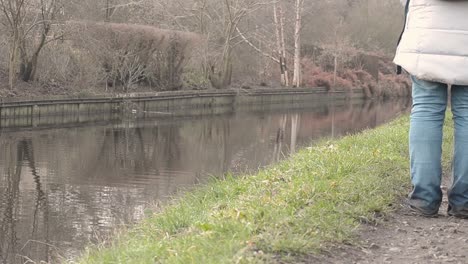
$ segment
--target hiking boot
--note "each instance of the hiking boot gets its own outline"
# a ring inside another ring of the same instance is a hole
[[[422,205],[422,201],[418,200],[412,200],[410,199],[406,201],[406,204],[411,211],[412,212],[420,216],[432,218],[434,218],[438,216],[439,207],[432,208],[428,208]]]
[[[464,219],[468,219],[468,208],[456,208],[449,205],[448,210],[448,215],[451,216],[458,218]]]

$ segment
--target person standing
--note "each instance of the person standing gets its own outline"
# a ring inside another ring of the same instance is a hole
[[[453,184],[449,190],[448,195],[449,205],[448,214],[455,217],[468,218],[468,0],[400,0],[405,7],[407,14],[405,28],[398,46],[394,62],[410,74],[413,84],[412,94],[413,98],[409,141],[410,149],[410,161],[411,179],[413,187],[408,199],[408,204],[412,210],[426,216],[437,216],[442,199],[441,181],[442,175],[442,168],[441,164],[443,129],[448,98],[448,87],[451,87],[451,109],[453,116],[455,131],[453,166]]]

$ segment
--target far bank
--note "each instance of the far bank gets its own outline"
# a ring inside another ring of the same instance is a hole
[[[363,89],[356,89],[351,91],[341,90],[329,91],[325,88],[305,89],[288,88],[280,89],[256,88],[258,89],[240,89],[166,92],[136,93],[109,95],[79,96],[42,96],[0,99],[0,128],[19,127],[36,127],[53,125],[63,125],[74,123],[108,120],[125,115],[141,118],[160,118],[180,116],[209,115],[223,114],[242,109],[269,109],[282,108],[287,105],[291,108],[302,108],[334,101],[341,101],[362,102],[366,97]]]

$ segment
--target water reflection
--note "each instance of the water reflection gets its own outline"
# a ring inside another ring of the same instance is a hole
[[[238,112],[230,115],[179,119],[150,119],[98,126],[32,131],[8,132],[0,135],[0,263],[24,263],[28,261],[52,261],[57,258],[67,258],[78,254],[86,244],[105,238],[116,227],[143,219],[145,207],[156,201],[165,200],[181,188],[205,181],[209,175],[220,175],[227,171],[242,172],[256,169],[276,161],[317,139],[327,136],[335,137],[386,122],[408,108],[409,102],[373,102],[353,103],[318,105],[312,108],[289,111],[285,110]]]
[[[6,153],[2,172],[5,184],[2,184],[1,214],[0,223],[0,256],[3,263],[12,263],[13,257],[23,263],[29,260],[28,256],[20,254],[27,252],[37,251],[42,253],[40,260],[49,261],[50,246],[49,241],[48,209],[47,196],[42,187],[41,178],[35,162],[33,144],[30,139],[21,139],[16,142],[8,142],[2,146]],[[33,195],[29,201],[29,206],[25,208],[21,196],[21,182],[28,182],[34,186]],[[28,231],[27,236],[28,240],[23,244],[19,251],[16,251],[19,245],[18,242],[21,237],[23,224],[31,227]],[[22,218],[23,211],[29,211],[28,218]],[[29,180],[22,178],[30,176]]]

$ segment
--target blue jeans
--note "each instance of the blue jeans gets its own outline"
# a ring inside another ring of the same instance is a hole
[[[409,198],[429,210],[438,209],[442,200],[441,182],[442,174],[441,158],[442,150],[443,127],[447,105],[448,90],[445,84],[420,80],[412,76],[413,84],[413,107],[411,115],[410,142],[410,161],[413,190]],[[453,161],[453,184],[448,195],[450,207],[459,210],[468,209],[468,86],[452,86],[451,105],[455,128],[454,154]]]

